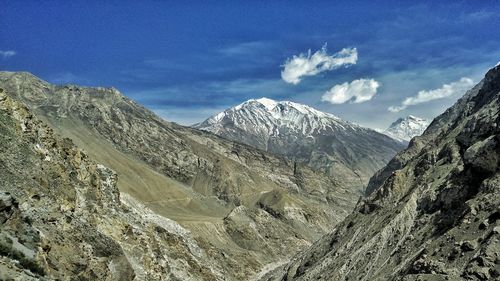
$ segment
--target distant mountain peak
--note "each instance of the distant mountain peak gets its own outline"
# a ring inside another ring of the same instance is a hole
[[[359,126],[343,120],[333,114],[322,112],[306,105],[289,101],[278,101],[264,97],[257,99],[251,99],[214,115],[203,122],[193,125],[196,128],[217,133],[222,125],[230,122],[239,128],[248,131],[259,130],[266,128],[267,134],[272,135],[279,128],[286,127],[291,130],[298,131],[308,134],[326,129],[332,126],[344,129],[349,128],[353,129],[360,128]]]
[[[411,115],[407,115],[409,116],[399,118],[390,125],[388,129],[384,131],[385,134],[393,138],[403,142],[409,141],[414,137],[422,134],[431,122],[426,119]]]
[[[251,99],[244,102],[234,107],[229,109],[238,110],[246,106],[251,106],[257,103],[261,105],[270,113],[277,119],[286,118],[286,116],[292,113],[297,113],[303,115],[308,115],[309,117],[328,118],[332,118],[338,121],[342,119],[332,114],[320,111],[313,108],[307,105],[294,102],[290,101],[278,101],[265,97],[257,99]]]
[[[401,143],[371,129],[365,128],[341,119],[333,114],[322,112],[306,105],[290,101],[278,101],[264,97],[257,99],[251,99],[221,112],[200,123],[193,125],[194,128],[214,133],[222,137],[235,141],[244,143],[272,153],[283,155],[297,161],[306,163],[312,167],[324,170],[336,178],[350,178],[350,182],[356,182],[357,187],[362,187],[370,176],[389,160],[398,151],[404,147]],[[370,158],[365,156],[370,154]]]

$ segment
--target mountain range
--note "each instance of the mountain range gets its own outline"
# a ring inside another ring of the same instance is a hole
[[[355,280],[499,280],[500,273],[500,65],[487,72],[483,80],[470,90],[454,105],[432,121],[422,135],[413,137],[403,151],[404,144],[385,135],[300,104],[266,99],[250,100],[189,128],[166,121],[112,88],[52,85],[26,72],[0,72],[0,280],[12,280]],[[394,127],[408,128],[412,118],[397,123]]]
[[[126,280],[133,276],[141,280],[173,279],[188,280],[240,280],[257,273],[270,263],[287,259],[319,238],[348,214],[360,196],[360,192],[347,187],[343,178],[334,178],[296,162],[242,144],[229,141],[212,134],[167,122],[142,106],[125,97],[116,89],[52,85],[28,73],[0,72],[0,86],[3,90],[1,155],[2,205],[7,218],[0,231],[7,248],[18,247],[30,257],[29,262],[43,269],[46,275],[62,279],[74,275],[82,279],[95,280],[105,276],[117,280]],[[13,265],[13,260],[0,262],[0,272]],[[19,243],[8,243],[13,237],[19,237]],[[107,247],[115,247],[117,251],[106,252]],[[19,236],[22,228],[29,237]],[[57,234],[63,228],[64,235]]]

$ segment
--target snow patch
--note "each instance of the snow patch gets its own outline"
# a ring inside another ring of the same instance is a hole
[[[265,106],[267,110],[271,110],[276,107],[276,105],[279,103],[271,99],[263,97],[264,98],[261,98],[254,101],[256,101],[260,103]]]

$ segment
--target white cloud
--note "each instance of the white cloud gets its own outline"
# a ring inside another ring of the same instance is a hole
[[[0,50],[0,56],[4,58],[5,59],[13,56],[16,55],[16,52],[12,50],[10,50],[4,51]]]
[[[418,92],[416,96],[411,97],[407,97],[399,106],[391,106],[387,109],[392,112],[398,112],[405,109],[410,106],[428,102],[433,100],[446,98],[456,94],[464,93],[466,91],[473,85],[473,80],[466,77],[464,77],[459,80],[448,84],[443,84],[440,88],[431,90],[423,90]]]
[[[372,99],[376,95],[378,87],[380,87],[380,83],[373,79],[358,79],[351,82],[345,82],[345,83],[333,86],[331,89],[324,93],[321,100],[334,104],[342,104],[351,101],[354,103],[360,103],[368,101]]]
[[[357,49],[355,48],[345,48],[338,52],[332,55],[327,55],[326,43],[322,48],[311,55],[311,50],[309,50],[307,54],[303,53],[299,54],[299,55],[287,60],[283,66],[284,68],[281,73],[281,77],[285,82],[293,84],[298,84],[304,76],[313,76],[325,71],[333,70],[342,66],[348,66],[356,63],[358,58]]]

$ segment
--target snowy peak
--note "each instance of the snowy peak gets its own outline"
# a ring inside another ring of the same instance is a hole
[[[431,122],[429,120],[411,115],[403,118],[398,119],[389,126],[389,127],[384,133],[389,136],[400,141],[410,141],[414,137],[422,134]]]
[[[360,127],[342,120],[337,116],[319,111],[309,106],[289,101],[277,101],[264,97],[257,99],[251,99],[217,114],[200,123],[193,125],[193,127],[216,133],[229,123],[245,131],[260,131],[265,130],[267,135],[271,135],[278,132],[280,128],[286,128],[292,131],[299,131],[307,135],[334,127],[344,129],[348,128],[353,129]]]
[[[278,103],[279,102],[274,101],[274,100],[263,97],[264,98],[262,98],[255,100],[257,102],[265,106],[267,110],[271,110],[275,108]]]
[[[334,115],[322,112],[315,109],[309,106],[289,101],[277,101],[264,97],[259,99],[251,99],[240,104],[228,110],[241,110],[242,108],[249,107],[262,106],[270,113],[282,113],[283,118],[287,116],[283,113],[291,113],[290,109],[294,109],[291,112],[296,111],[302,114],[320,117],[330,117],[340,119]]]
[[[289,101],[277,101],[265,98],[249,100],[215,115],[201,123],[193,125],[195,128],[211,132],[230,140],[247,144],[251,146],[283,156],[327,173],[334,178],[342,178],[351,183],[353,188],[362,190],[368,181],[369,177],[389,161],[404,145],[388,136],[343,120],[331,114],[319,111],[309,106]]]

